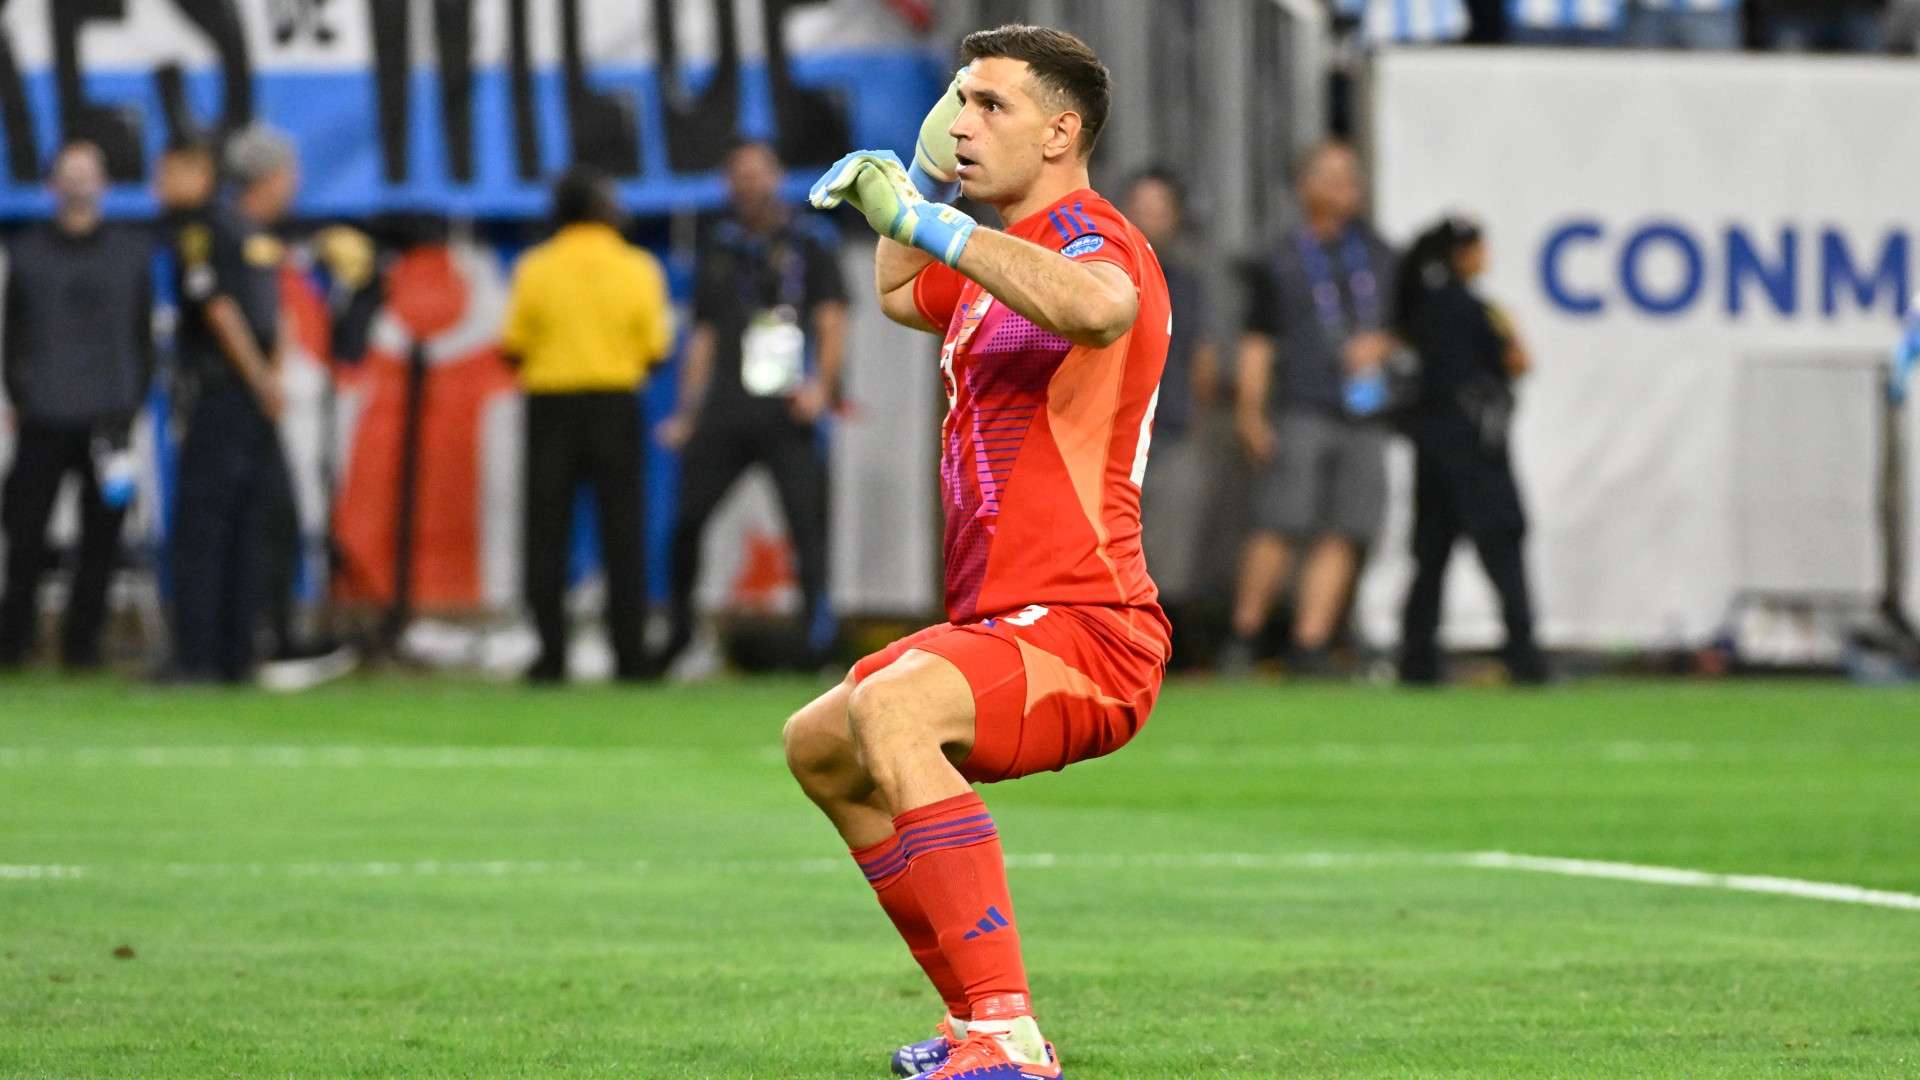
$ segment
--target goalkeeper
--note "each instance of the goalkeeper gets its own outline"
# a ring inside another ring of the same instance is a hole
[[[1164,277],[1147,240],[1089,185],[1087,160],[1109,112],[1109,73],[1083,41],[1056,30],[1014,25],[969,35],[961,48],[967,65],[923,126],[910,169],[884,150],[846,156],[813,187],[814,206],[854,205],[879,234],[875,289],[882,310],[898,323],[944,336],[940,359],[948,410],[941,439],[947,620],[859,661],[845,680],[797,713],[784,731],[788,762],[800,785],[838,829],[887,913],[947,1006],[939,1037],[896,1052],[895,1072],[972,1080],[1052,1080],[1063,1072],[1037,1024],[995,822],[973,786],[1055,769],[1117,750],[1144,724],[1159,692],[1171,638],[1142,554],[1139,492],[1172,322]],[[967,197],[996,209],[1006,230],[989,229],[947,203],[957,183]]]

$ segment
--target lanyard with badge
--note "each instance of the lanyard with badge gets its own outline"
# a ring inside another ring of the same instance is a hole
[[[1341,256],[1347,283],[1347,297],[1351,304],[1351,319],[1326,252],[1311,231],[1303,227],[1297,234],[1301,262],[1319,320],[1331,344],[1338,348],[1353,334],[1377,330],[1383,325],[1379,286],[1362,230],[1350,226],[1341,237]],[[1341,392],[1345,410],[1357,419],[1375,416],[1389,407],[1393,393],[1385,371],[1376,367],[1346,372]]]
[[[792,396],[801,386],[805,374],[806,340],[800,321],[805,285],[805,260],[803,254],[786,242],[776,242],[769,253],[779,275],[779,291],[774,305],[763,305],[758,262],[736,272],[743,309],[750,313],[741,340],[741,377],[743,388],[751,395],[762,397]],[[749,247],[739,253],[750,260],[756,252]]]
[[[1354,332],[1379,329],[1382,317],[1378,283],[1362,231],[1356,227],[1347,228],[1341,240],[1342,262],[1353,312],[1350,320],[1326,252],[1311,231],[1303,227],[1297,234],[1301,262],[1319,319],[1330,340],[1336,347]]]

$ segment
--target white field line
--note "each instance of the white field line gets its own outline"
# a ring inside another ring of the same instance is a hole
[[[0,768],[59,767],[91,768],[402,769],[513,769],[563,767],[619,767],[680,766],[689,762],[750,760],[763,766],[783,763],[782,749],[771,743],[756,749],[714,751],[690,748],[412,745],[198,745],[126,747],[0,747]],[[1813,760],[1844,755],[1902,753],[1901,748],[1850,748],[1811,744],[1788,746],[1616,740],[1601,742],[1556,743],[1408,744],[1323,743],[1276,746],[1154,744],[1139,751],[1160,765],[1247,769],[1311,766],[1359,766],[1503,763],[1679,763],[1705,761]]]
[[[1858,886],[1761,875],[1722,874],[1690,869],[1491,852],[1468,855],[1464,865],[1488,869],[1519,870],[1577,877],[1597,878],[1661,885],[1717,889],[1920,911],[1920,895],[1864,888]]]
[[[1543,873],[1570,877],[1763,894],[1920,912],[1920,894],[1871,889],[1852,885],[1759,875],[1724,874],[1692,869],[1495,852],[1428,853],[1412,852],[1318,852],[1266,853],[1228,852],[1145,854],[1016,854],[1006,857],[1009,867],[1018,870],[1081,869],[1120,870],[1301,870],[1409,866],[1431,866]],[[178,878],[334,878],[526,877],[539,878],[593,874],[647,874],[658,872],[852,874],[851,863],[842,857],[789,860],[748,860],[660,863],[647,860],[597,862],[582,860],[447,860],[263,863],[167,863],[93,867],[67,864],[0,864],[0,881],[78,880],[144,872]]]

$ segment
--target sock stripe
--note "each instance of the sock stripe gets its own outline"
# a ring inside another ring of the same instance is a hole
[[[997,829],[990,823],[983,825],[967,826],[921,836],[904,842],[902,846],[910,857],[913,852],[930,844],[934,844],[958,837],[972,837],[997,835]]]
[[[907,858],[896,834],[874,845],[850,852],[868,882],[877,885],[905,870]]]
[[[991,813],[982,813],[977,815],[953,819],[934,821],[900,830],[896,835],[901,841],[906,842],[917,836],[932,830],[941,830],[966,825],[974,825],[982,823],[991,823]]]
[[[871,883],[878,883],[896,875],[906,869],[908,864],[906,856],[902,853],[894,860],[883,865],[870,869],[863,867],[863,872],[867,880]]]
[[[869,856],[862,856],[856,853],[855,860],[861,867],[866,868],[887,862],[898,855],[900,847],[896,836],[884,842],[886,846],[884,850]]]
[[[916,846],[909,850],[906,857],[908,863],[934,852],[966,848],[997,839],[997,833],[989,830],[984,832],[963,835],[948,839]]]

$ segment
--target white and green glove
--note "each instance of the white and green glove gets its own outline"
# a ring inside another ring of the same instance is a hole
[[[950,129],[962,108],[958,93],[961,82],[968,69],[964,67],[958,71],[942,96],[923,119],[918,135],[912,161],[907,170],[909,178],[921,195],[931,202],[950,202],[958,193],[956,147]]]
[[[830,210],[845,202],[860,210],[877,234],[924,251],[949,266],[956,266],[977,224],[973,218],[951,206],[925,200],[908,177],[907,171],[893,152],[883,151],[858,151],[842,158],[811,186],[808,202],[817,209]]]

